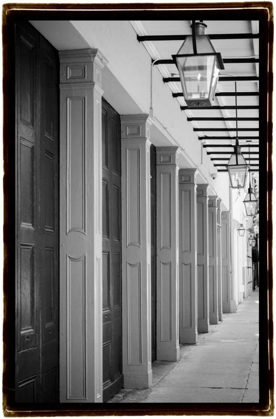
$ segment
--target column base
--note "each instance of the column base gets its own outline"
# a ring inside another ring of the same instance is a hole
[[[180,343],[183,344],[197,344],[198,342],[198,335],[197,331],[185,331],[185,333],[181,336],[180,337]]]
[[[223,318],[222,313],[223,312],[219,313],[219,321],[223,321]]]
[[[144,374],[130,373],[124,373],[124,388],[129,389],[141,389],[150,388],[152,385],[152,370],[149,372]]]
[[[209,322],[208,322],[204,319],[198,319],[198,333],[208,333],[209,331]]]
[[[215,325],[218,324],[218,315],[216,314],[210,314],[209,320],[211,325]]]
[[[230,302],[224,303],[223,304],[223,313],[235,313],[237,309],[235,300],[231,300]]]
[[[176,362],[179,360],[180,356],[180,346],[178,345],[177,347],[173,347],[170,345],[161,344],[159,348],[157,345],[157,360],[160,361],[167,361]]]

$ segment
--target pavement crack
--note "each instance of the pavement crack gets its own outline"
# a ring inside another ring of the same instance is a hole
[[[246,380],[245,386],[241,400],[241,403],[244,399],[247,388],[248,383],[251,371],[252,371],[253,360],[258,346],[259,340],[257,340],[254,351],[253,352],[252,358],[251,361],[251,367],[249,369],[248,374]]]

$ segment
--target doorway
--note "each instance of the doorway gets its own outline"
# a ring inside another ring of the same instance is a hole
[[[37,402],[52,403],[58,401],[59,390],[59,376],[58,372],[59,352],[59,233],[58,217],[59,213],[58,202],[59,186],[58,123],[58,59],[56,50],[28,23],[20,23],[15,25],[15,101],[16,105],[15,158],[16,176],[15,180],[16,230],[15,331],[15,401],[19,403],[32,403]]]
[[[120,116],[104,99],[102,102],[102,214],[102,234],[103,238],[102,242],[103,278],[103,389],[103,401],[106,401],[119,391],[123,384],[122,365],[122,272],[121,267],[122,263],[121,200],[121,137]]]

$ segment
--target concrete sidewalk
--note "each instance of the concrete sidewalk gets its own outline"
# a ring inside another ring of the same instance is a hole
[[[259,332],[258,327],[259,295],[257,289],[239,306],[236,313],[223,315],[223,321],[218,324],[210,327],[210,332],[205,334],[199,334],[199,341],[198,345],[181,346],[181,357],[179,361],[174,363],[166,362],[154,362],[153,367],[153,388],[143,390],[127,390],[123,389],[107,403],[240,403],[259,403],[259,386],[258,377],[259,367],[258,350]]]

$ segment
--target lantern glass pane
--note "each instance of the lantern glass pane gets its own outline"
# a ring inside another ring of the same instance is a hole
[[[247,165],[243,166],[232,166],[232,167],[228,165],[228,171],[230,183],[232,188],[244,188],[245,186],[248,169],[248,167]]]
[[[209,35],[196,35],[196,42],[197,54],[215,53],[215,51],[213,46],[208,36]],[[178,55],[194,55],[194,51],[193,44],[192,36],[187,36],[185,40],[181,46],[177,54]]]
[[[239,236],[242,237],[245,235],[245,229],[238,229]]]
[[[209,98],[212,91],[211,87],[216,83],[213,79],[213,69],[217,67],[215,66],[216,60],[216,55],[212,56],[197,56],[181,57],[177,57],[178,68],[182,83],[184,96],[185,100],[196,100],[201,99],[205,100]]]
[[[244,203],[247,216],[254,216],[256,213],[257,201],[255,195],[252,193],[248,193],[245,198]]]
[[[246,163],[244,158],[242,154],[240,153],[233,153],[230,158],[229,163],[228,161],[228,166],[246,166]]]

